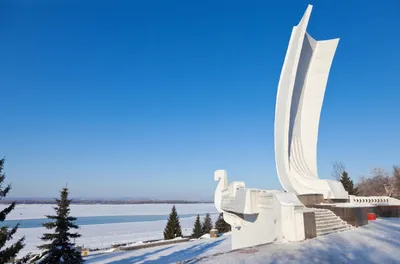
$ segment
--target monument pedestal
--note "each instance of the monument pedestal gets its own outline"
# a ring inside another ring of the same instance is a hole
[[[336,215],[349,224],[356,227],[368,224],[367,213],[368,207],[362,206],[364,207],[353,205],[355,206],[346,206],[342,207],[341,204],[348,204],[349,200],[340,200],[339,202],[334,200],[330,200],[324,199],[323,194],[307,194],[303,195],[298,195],[299,200],[307,207],[312,208],[327,209],[331,211]]]
[[[388,206],[383,205],[381,206],[377,206],[372,208],[371,213],[375,213],[377,217],[400,217],[400,205],[391,205],[393,206],[387,205]]]
[[[362,226],[368,224],[367,212],[368,208],[369,207],[340,207],[340,204],[330,205],[325,205],[327,204],[323,205],[315,205],[316,208],[327,209],[333,212],[333,213],[339,217],[344,221],[353,226],[356,227]]]
[[[323,194],[304,194],[302,195],[297,195],[298,199],[301,201],[304,206],[309,207],[314,207],[314,205],[324,203],[325,201]]]

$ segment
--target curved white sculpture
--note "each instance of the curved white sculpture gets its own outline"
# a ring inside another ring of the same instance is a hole
[[[340,182],[331,180],[320,180],[317,171],[317,144],[319,121],[326,86],[331,65],[339,39],[319,41],[314,40],[306,31],[311,12],[313,6],[309,5],[299,24],[293,28],[279,82],[276,102],[275,123],[275,154],[277,173],[283,188],[288,192],[293,192],[298,195],[307,194],[323,194],[325,199],[348,199],[348,194]]]
[[[306,208],[300,201],[297,196],[303,194],[323,194],[326,199],[347,199],[348,195],[339,181],[319,180],[317,172],[316,154],[319,119],[324,93],[329,71],[338,40],[316,41],[305,32],[311,12],[309,5],[299,25],[294,27],[282,71],[278,88],[275,121],[275,151],[277,171],[282,185],[287,192],[272,190],[265,190],[246,188],[244,182],[238,181],[232,182],[228,185],[227,174],[225,170],[217,170],[214,174],[214,180],[219,182],[214,194],[214,202],[218,211],[223,213],[224,220],[232,226],[232,249],[235,249],[279,241],[300,241],[313,236],[308,226],[315,225],[315,218],[310,220],[310,212],[315,214],[316,209]]]
[[[382,205],[384,206],[399,205],[400,201],[389,197],[361,197],[349,196],[340,182],[336,181],[319,179],[317,169],[317,143],[319,120],[326,85],[331,65],[339,39],[316,41],[305,31],[310,17],[312,7],[310,4],[299,24],[293,28],[278,87],[275,117],[275,154],[278,177],[283,187],[287,192],[272,190],[265,190],[246,188],[244,182],[238,181],[231,182],[228,186],[227,171],[218,169],[214,174],[214,180],[219,182],[215,191],[214,202],[218,211],[223,213],[224,220],[232,226],[232,249],[247,247],[273,242],[298,241],[333,232],[348,230],[350,226],[330,210],[307,208],[298,200],[298,195],[311,194],[323,194],[325,199],[340,199],[339,203],[329,203],[333,207]]]

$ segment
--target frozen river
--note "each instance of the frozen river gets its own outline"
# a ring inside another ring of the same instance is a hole
[[[75,223],[80,226],[88,225],[109,224],[121,223],[140,222],[147,222],[164,220],[168,219],[168,215],[118,215],[116,216],[88,216],[78,217]],[[47,218],[40,218],[36,219],[29,219],[9,220],[3,221],[0,225],[14,226],[18,223],[20,224],[20,228],[35,228],[42,227],[42,224],[49,221]],[[180,214],[180,219],[192,217],[197,216],[197,214]],[[200,216],[204,216],[201,213]]]
[[[115,243],[125,243],[157,239],[163,239],[163,230],[166,224],[168,216],[173,205],[171,204],[149,204],[127,205],[79,205],[73,204],[71,207],[71,216],[78,217],[77,224],[80,226],[78,232],[83,236],[75,240],[77,244],[92,248],[100,248],[109,247]],[[21,255],[31,252],[38,252],[37,246],[43,242],[39,238],[45,233],[50,231],[41,226],[41,223],[47,221],[45,215],[53,215],[55,212],[52,205],[17,205],[15,209],[6,217],[7,224],[13,225],[20,221],[21,225],[14,238],[25,236],[25,248],[22,250]],[[214,222],[218,215],[216,210],[214,204],[176,204],[177,211],[180,218],[183,234],[187,235],[191,234],[194,222],[197,214],[203,215],[210,213]],[[6,206],[0,205],[0,209]]]

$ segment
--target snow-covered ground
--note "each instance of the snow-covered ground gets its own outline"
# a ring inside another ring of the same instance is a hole
[[[80,226],[79,232],[83,237],[76,239],[76,244],[91,248],[104,248],[116,243],[128,243],[132,242],[159,239],[163,239],[163,230],[166,224],[167,220],[157,221],[122,223],[109,224],[87,225]],[[71,205],[71,215],[76,217],[85,216],[135,215],[165,215],[166,220],[172,208],[172,204],[153,204],[131,205],[100,205]],[[32,219],[45,218],[45,215],[54,213],[53,205],[17,205],[16,209],[7,216],[7,220],[16,219]],[[14,238],[25,236],[25,243],[26,245],[19,255],[22,256],[29,252],[35,253],[40,252],[36,247],[42,243],[40,239],[44,232],[49,232],[44,227],[38,228],[19,228]],[[217,213],[214,204],[176,204],[178,214],[204,214],[208,212],[213,214]],[[184,235],[190,235],[196,217],[181,218],[181,224]],[[216,220],[217,215],[212,215],[213,222]],[[0,208],[5,208],[2,204]]]
[[[167,221],[162,221],[142,222],[124,223],[112,224],[90,225],[80,226],[79,232],[83,237],[76,239],[76,244],[91,248],[102,248],[109,247],[113,244],[126,243],[133,243],[131,242],[159,239],[163,239],[163,230]],[[26,245],[21,252],[22,255],[29,252],[39,252],[36,247],[36,246],[41,244],[40,237],[43,233],[48,231],[43,228],[20,228],[17,233],[18,237],[24,235],[26,238],[25,243]],[[184,235],[191,235],[192,230],[195,219],[194,217],[180,219],[182,230]],[[215,214],[212,218],[214,223],[216,219]]]
[[[196,262],[213,263],[367,263],[400,263],[400,219],[379,219],[375,221],[370,221],[369,225],[349,231],[317,238],[299,243],[276,244],[259,247],[249,250],[242,250],[229,253],[231,246],[231,239],[229,235],[214,239],[203,239],[175,244],[124,252],[119,252],[89,255],[87,263],[168,263],[197,258]],[[81,226],[79,231],[83,236],[76,240],[77,244],[92,248],[103,248],[108,247],[115,243],[128,243],[162,238],[166,220],[160,221],[91,225]],[[72,205],[71,214],[75,216],[145,215],[168,215],[171,209],[172,204],[151,204],[147,205]],[[31,219],[44,218],[44,215],[55,213],[51,205],[19,205],[6,219]],[[41,244],[40,237],[46,230],[42,228],[19,228],[16,238],[25,235],[26,239],[26,246],[21,253],[20,257],[29,252],[38,252],[36,246]],[[179,214],[204,214],[208,212],[215,214],[216,210],[213,204],[179,204],[175,206]],[[190,234],[196,217],[181,218],[181,224],[184,234]],[[215,223],[216,214],[212,219]]]
[[[124,264],[129,263],[173,263],[185,260],[196,259],[189,263],[400,263],[400,218],[387,218],[372,221],[366,226],[343,232],[315,238],[302,242],[266,245],[249,249],[240,250],[228,253],[231,246],[230,236],[226,235],[216,239],[203,239],[172,245],[161,246],[125,252],[117,252],[94,255],[87,257],[87,263],[97,264],[104,263]]]
[[[229,252],[231,249],[231,239],[230,235],[225,235],[215,239],[202,239],[181,243],[142,249],[132,251],[107,253],[94,255],[87,257],[85,263],[90,264],[112,263],[116,264],[135,263],[173,263],[203,256],[207,256],[223,252]]]

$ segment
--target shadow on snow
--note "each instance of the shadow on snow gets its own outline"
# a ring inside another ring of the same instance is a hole
[[[201,243],[197,243],[189,247],[182,248],[181,250],[175,251],[170,254],[166,255],[161,255],[156,259],[147,259],[157,257],[158,253],[168,250],[173,248],[182,246],[182,244],[178,244],[170,246],[159,247],[155,247],[154,250],[142,252],[134,251],[107,253],[87,257],[86,260],[90,263],[94,263],[100,261],[103,263],[124,264],[131,263],[137,263],[139,262],[148,264],[151,263],[168,263],[181,261],[195,258],[222,243],[226,238],[211,242],[207,241]],[[124,257],[124,255],[128,255],[135,254],[136,252],[140,254],[133,256],[128,256]],[[118,258],[118,260],[111,260],[114,258]]]

